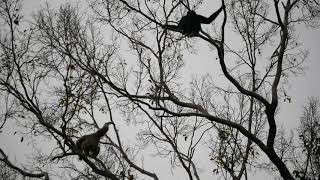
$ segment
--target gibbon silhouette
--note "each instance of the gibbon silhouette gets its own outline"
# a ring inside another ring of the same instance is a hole
[[[216,18],[225,7],[225,5],[223,5],[208,18],[198,14],[197,15],[195,11],[191,10],[188,11],[186,16],[183,16],[179,22],[178,25],[164,25],[164,28],[166,28],[170,30],[178,31],[185,35],[189,37],[197,35],[201,29],[201,24],[209,24],[215,20]]]
[[[109,129],[109,125],[113,124],[115,123],[109,122],[107,123],[105,123],[103,127],[96,132],[91,134],[85,135],[79,138],[76,143],[77,148],[79,149],[81,154],[94,158],[99,154],[100,149],[99,144],[99,140],[106,134]],[[83,160],[82,159],[79,155],[79,160]]]

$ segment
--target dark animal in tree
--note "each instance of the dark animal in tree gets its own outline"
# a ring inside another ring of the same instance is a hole
[[[215,20],[216,18],[225,7],[223,4],[221,7],[208,18],[201,15],[196,14],[196,12],[192,10],[187,11],[187,15],[182,17],[178,24],[179,25],[164,25],[164,28],[175,31],[178,31],[185,35],[190,37],[191,36],[197,35],[201,29],[201,24],[209,24]]]
[[[89,157],[96,158],[100,151],[99,142],[100,139],[106,134],[109,129],[109,125],[114,124],[111,122],[107,122],[109,123],[105,123],[103,127],[96,132],[91,134],[85,135],[81,137],[77,140],[76,145],[82,155],[89,156]],[[82,159],[79,155],[79,159],[82,160]]]

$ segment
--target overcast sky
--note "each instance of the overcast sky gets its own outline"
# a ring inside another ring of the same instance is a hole
[[[298,29],[299,38],[305,48],[310,50],[310,54],[305,65],[307,68],[304,75],[290,78],[290,85],[287,89],[287,94],[292,97],[292,103],[283,103],[280,105],[281,109],[277,121],[283,124],[287,128],[293,129],[298,126],[299,118],[302,112],[302,106],[306,101],[308,96],[316,96],[320,97],[320,82],[319,84],[320,66],[320,32],[318,29],[314,30],[300,26]],[[201,51],[201,54],[198,54],[185,61],[186,69],[192,71],[212,71],[212,66],[206,66],[212,62],[212,52],[207,52],[208,47],[204,47],[205,50]],[[12,132],[8,132],[0,134],[0,147],[10,154],[11,158],[15,157],[18,162],[23,158],[22,148],[16,144],[19,144],[20,137],[12,136]],[[37,9],[38,9],[40,4],[44,4],[45,0],[24,0],[25,17],[29,15]],[[218,7],[214,5],[213,0],[210,4],[204,5],[208,10],[203,12],[204,15],[208,14],[212,11],[216,10]],[[159,174],[161,179],[168,179],[171,175],[171,171],[163,169],[165,173]],[[260,180],[268,180],[274,178],[256,173]],[[62,2],[67,2],[63,0],[55,1],[55,5]],[[185,179],[175,175],[175,179],[180,180],[178,179],[184,180]],[[163,167],[169,163],[162,161]],[[155,171],[160,172],[163,171],[155,168],[154,169]],[[204,45],[198,42],[199,47],[204,46]],[[209,179],[213,179],[208,177],[203,179]]]

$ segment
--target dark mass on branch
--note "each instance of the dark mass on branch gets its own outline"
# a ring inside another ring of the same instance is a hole
[[[100,139],[106,134],[109,129],[109,125],[114,124],[111,122],[107,122],[109,123],[105,123],[103,127],[96,132],[91,134],[85,135],[81,137],[77,140],[76,145],[82,155],[87,156],[94,158],[96,158],[100,151],[99,142]],[[82,159],[79,155],[79,159],[82,160]]]
[[[196,14],[196,12],[192,10],[187,11],[187,15],[183,16],[179,22],[178,25],[170,25],[168,24],[164,25],[164,28],[171,30],[180,32],[185,35],[189,37],[195,36],[196,35],[200,32],[201,28],[201,24],[209,24],[213,22],[225,7],[225,5],[223,5],[209,17],[208,18],[198,14]]]

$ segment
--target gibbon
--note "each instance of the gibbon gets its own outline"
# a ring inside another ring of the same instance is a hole
[[[113,124],[115,123],[109,122],[107,123],[105,123],[103,127],[96,132],[91,134],[85,135],[79,138],[76,143],[77,148],[79,149],[81,154],[94,158],[96,158],[99,153],[100,149],[99,144],[100,137],[101,138],[106,134],[109,129],[109,125]],[[82,159],[79,155],[79,160],[83,160]]]
[[[220,13],[225,7],[223,4],[221,7],[208,18],[201,15],[196,14],[196,12],[192,10],[189,10],[186,16],[183,16],[179,22],[178,25],[164,25],[164,27],[170,30],[173,30],[178,31],[185,35],[189,37],[192,36],[197,35],[201,29],[201,24],[210,24]]]

